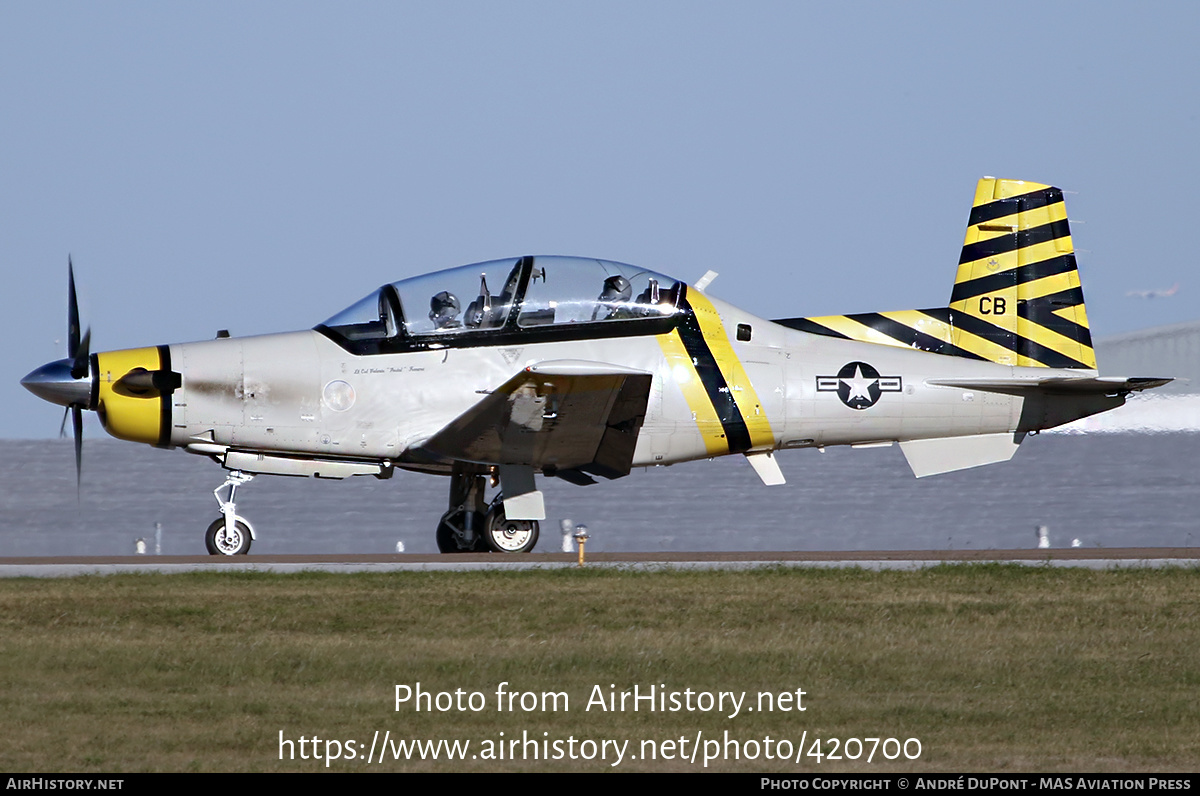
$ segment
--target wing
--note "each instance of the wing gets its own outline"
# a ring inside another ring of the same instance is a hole
[[[481,464],[530,466],[580,484],[593,482],[584,472],[614,478],[629,474],[638,434],[645,416],[652,379],[651,374],[611,364],[573,360],[548,361],[525,368],[430,438],[422,447],[442,457]]]

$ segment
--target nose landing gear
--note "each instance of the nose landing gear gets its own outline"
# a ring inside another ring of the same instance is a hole
[[[223,515],[209,526],[205,535],[206,546],[210,554],[227,556],[248,554],[252,540],[256,538],[253,528],[246,519],[236,514],[235,494],[238,487],[249,482],[255,476],[239,471],[232,471],[223,484],[214,490],[214,494]],[[228,500],[222,498],[222,490],[229,489]]]

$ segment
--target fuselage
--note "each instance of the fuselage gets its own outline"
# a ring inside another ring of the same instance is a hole
[[[653,375],[632,466],[662,465],[732,453],[1030,431],[1074,418],[1023,415],[1023,397],[932,385],[927,381],[951,373],[962,378],[1019,378],[1023,372],[1045,378],[1048,370],[1007,366],[894,347],[812,335],[764,320],[691,289],[688,303],[709,314],[702,335],[721,379],[706,378],[703,363],[683,346],[678,330],[541,342],[506,339],[502,345],[477,345],[397,352],[354,353],[322,331],[311,330],[244,338],[228,338],[95,355],[104,423],[113,436],[222,457],[228,450],[360,462],[448,472],[450,465],[422,452],[422,444],[521,369],[538,363],[568,359],[616,364]],[[180,387],[156,396],[124,395],[114,383],[134,368],[178,372]],[[260,458],[262,472],[278,471],[269,456]],[[239,468],[254,472],[254,457],[247,456]]]

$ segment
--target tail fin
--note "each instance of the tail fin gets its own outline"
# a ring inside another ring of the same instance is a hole
[[[1096,370],[1095,358],[1061,189],[1041,184],[984,177],[978,183],[949,307],[934,309],[792,319],[778,322],[804,331],[881,344],[918,348],[926,351],[1019,366]]]
[[[1058,188],[1027,182],[983,178],[978,183],[949,307],[955,317],[954,344],[983,351],[971,338],[972,334],[1005,351],[985,355],[986,359],[1013,365],[1095,369],[1096,365],[1062,192]]]

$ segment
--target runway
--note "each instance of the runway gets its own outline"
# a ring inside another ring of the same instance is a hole
[[[856,567],[874,570],[913,570],[946,564],[1001,563],[1042,566],[1106,569],[1137,567],[1200,567],[1200,548],[1149,547],[1141,548],[966,550],[913,550],[873,551],[602,553],[585,556],[585,566],[647,570],[692,569],[740,569],[774,567]],[[131,573],[246,572],[292,573],[310,571],[337,573],[357,572],[506,570],[551,569],[578,567],[578,555],[569,553],[533,554],[519,555],[475,554],[453,555],[409,554],[358,555],[252,555],[226,558],[209,556],[0,557],[0,577],[64,577]]]

